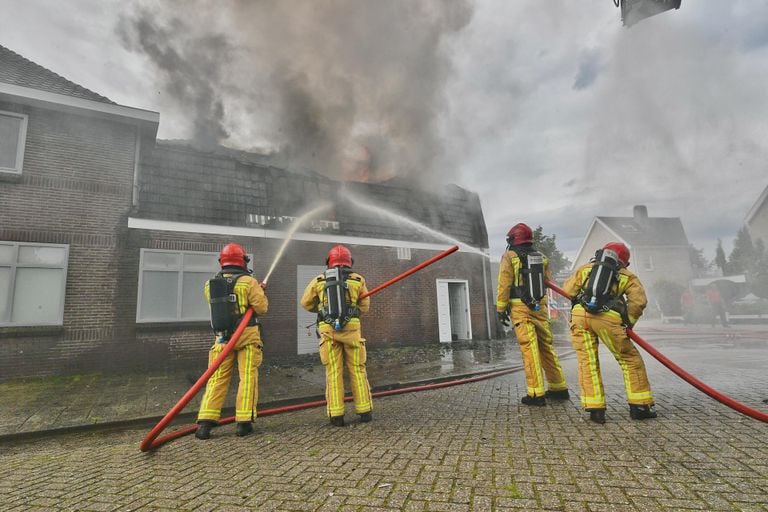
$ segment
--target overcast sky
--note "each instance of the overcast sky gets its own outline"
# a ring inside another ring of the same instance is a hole
[[[440,24],[439,37],[403,43],[398,51],[435,42],[444,65],[431,67],[435,80],[412,84],[435,92],[425,116],[435,116],[421,129],[420,145],[443,144],[444,178],[480,193],[494,256],[503,249],[505,231],[520,220],[557,236],[560,248],[573,258],[594,216],[631,216],[633,204],[647,204],[650,216],[681,217],[690,241],[712,258],[718,236],[729,251],[734,237],[768,180],[768,0],[683,0],[682,8],[647,19],[627,30],[611,0],[515,0],[478,0],[467,3],[471,10],[445,16],[427,12],[431,29]],[[135,14],[137,5],[168,12],[168,3],[149,1],[137,3],[100,0],[0,0],[0,44],[118,103],[161,112],[160,138],[189,138],[193,127],[185,103],[173,98],[156,65],[119,31],[120,18]],[[224,100],[224,127],[232,144],[254,139],[253,146],[270,142],[257,109],[238,109]],[[232,20],[173,9],[188,25],[184,30],[227,34],[248,33],[266,2],[252,2],[248,9],[254,20],[242,15],[230,32]],[[389,39],[375,28],[377,18],[394,26],[398,10],[362,17],[354,45],[376,44],[386,49],[407,38],[408,31]],[[260,30],[272,29],[271,37],[243,43],[271,55],[269,45],[284,27],[278,26],[285,13],[274,13]],[[315,68],[308,76],[324,72],[324,57],[297,64]],[[224,51],[236,54],[242,36],[225,40]],[[283,44],[273,50],[290,61],[293,45]],[[290,21],[303,29],[302,9],[295,9]],[[230,89],[234,86],[223,78],[213,84]],[[416,15],[402,12],[404,26]],[[337,9],[345,0],[327,0]],[[403,125],[403,118],[393,116],[392,124]],[[268,96],[250,90],[248,98]],[[427,101],[416,95],[402,101]],[[398,110],[389,97],[389,112]],[[424,139],[425,128],[435,132]]]

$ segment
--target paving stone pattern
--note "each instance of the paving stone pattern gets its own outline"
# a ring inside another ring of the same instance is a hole
[[[768,510],[768,425],[744,417],[702,395],[646,356],[661,418],[638,423],[629,419],[617,364],[609,358],[602,358],[609,402],[606,426],[587,422],[575,399],[534,409],[518,404],[525,388],[523,374],[513,374],[468,385],[377,399],[373,423],[361,424],[348,408],[346,428],[330,427],[319,409],[259,419],[255,435],[237,439],[232,425],[218,428],[210,441],[202,442],[190,436],[168,443],[152,453],[140,453],[137,446],[147,431],[94,432],[7,443],[0,447],[0,489],[4,511],[72,510],[87,511],[135,510],[434,511],[547,510],[557,511],[666,510]],[[768,359],[765,340],[742,352],[714,342],[706,346],[678,341],[658,344],[713,386],[757,408],[766,397],[764,370]],[[572,392],[576,389],[575,359],[564,361]]]

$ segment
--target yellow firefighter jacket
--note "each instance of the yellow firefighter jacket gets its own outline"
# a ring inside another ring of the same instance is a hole
[[[643,286],[637,276],[626,268],[620,268],[618,283],[613,286],[614,297],[624,297],[626,301],[628,319],[631,325],[635,324],[642,314],[647,304],[647,297]],[[565,282],[563,288],[569,295],[575,298],[587,285],[592,267],[592,262],[580,266]],[[617,317],[621,322],[621,314],[613,309],[599,314]],[[581,311],[589,315],[580,304],[575,304],[574,312]]]

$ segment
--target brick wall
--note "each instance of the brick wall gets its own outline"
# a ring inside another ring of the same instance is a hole
[[[121,268],[125,269],[121,309],[128,312],[121,329],[127,334],[134,331],[139,346],[155,355],[161,355],[159,366],[201,366],[213,337],[206,322],[135,324],[136,301],[138,289],[138,264],[140,249],[157,249],[216,252],[225,244],[231,242],[239,243],[255,257],[252,263],[255,278],[263,279],[282,240],[215,236],[130,229],[129,242]],[[483,292],[482,256],[465,253],[455,253],[373,296],[371,311],[363,317],[363,333],[371,346],[379,346],[390,342],[403,343],[436,342],[438,337],[435,279],[467,279],[469,286],[473,336],[477,339],[488,339],[488,333]],[[268,287],[269,313],[262,318],[265,356],[295,355],[297,347],[296,293],[297,265],[323,265],[331,244],[312,242],[292,241],[270,278]],[[350,245],[355,261],[355,270],[364,276],[370,289],[435,255],[435,251],[412,250],[412,260],[398,260],[396,249]],[[488,289],[488,304],[493,307],[491,285]],[[146,364],[159,364],[156,360]]]
[[[134,128],[125,124],[0,102],[0,109],[28,114],[28,124],[22,178],[0,182],[0,240],[26,242],[69,244],[69,255],[63,325],[59,327],[0,327],[0,342],[5,356],[0,361],[0,378],[71,373],[100,366],[107,356],[104,347],[120,345],[115,319],[115,299],[117,291],[117,275],[115,263],[118,259],[120,232],[124,231],[131,200],[135,144]]]
[[[136,323],[140,249],[216,252],[229,241],[239,242],[255,255],[254,274],[262,279],[283,240],[228,237],[127,229],[127,216],[229,225],[243,225],[247,214],[292,215],[280,209],[284,203],[298,210],[306,198],[333,197],[336,184],[320,177],[297,176],[277,169],[177,152],[156,152],[150,142],[141,148],[151,156],[143,167],[139,210],[131,206],[135,147],[135,128],[118,123],[0,102],[0,109],[29,115],[23,176],[0,182],[0,240],[70,245],[63,325],[50,327],[0,327],[0,343],[4,356],[0,361],[0,380],[87,372],[128,371],[203,367],[212,338],[208,322]],[[371,311],[363,320],[363,331],[371,346],[393,343],[415,343],[438,340],[435,278],[467,279],[469,283],[472,327],[475,338],[488,338],[483,287],[482,256],[459,252],[373,297]],[[270,313],[263,318],[266,357],[296,354],[296,265],[323,265],[330,243],[292,242],[269,282]],[[430,197],[430,206],[421,213],[454,227],[455,235],[481,246],[488,243],[477,196],[457,188],[446,201],[458,201],[439,213],[440,198]],[[397,260],[397,249],[351,245],[357,267],[372,288],[434,255],[435,251],[413,250],[411,261]],[[381,237],[386,223],[353,225],[347,218],[348,235]],[[411,206],[419,202],[401,192],[400,202]],[[493,289],[489,285],[487,301],[493,309]],[[237,192],[245,182],[247,190],[238,197]],[[173,161],[167,168],[163,158]],[[187,189],[178,185],[189,181]]]

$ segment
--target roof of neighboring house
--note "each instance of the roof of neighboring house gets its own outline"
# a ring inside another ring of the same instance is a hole
[[[655,246],[662,245],[688,245],[688,240],[681,221],[679,217],[648,217],[641,219],[634,217],[597,217],[597,219],[633,247],[651,245]]]
[[[0,82],[74,97],[93,101],[111,104],[116,104],[107,98],[66,79],[52,71],[27,59],[0,44]]]
[[[768,187],[767,185],[761,194],[758,199],[748,213],[746,218],[745,223],[748,224],[752,221],[754,217],[768,198]]]
[[[476,248],[488,248],[488,237],[478,195],[454,185],[445,186],[439,191],[424,191],[405,184],[338,182],[315,173],[296,173],[259,161],[259,154],[249,158],[242,152],[229,152],[218,149],[202,150],[174,141],[157,141],[157,145],[142,152],[138,208],[131,215],[137,218],[222,226],[252,226],[252,217],[266,218],[265,228],[279,222],[281,217],[299,215],[320,202],[328,201],[334,206],[321,215],[323,219],[339,223],[334,232],[340,235],[437,243],[446,243],[444,234]],[[397,214],[384,214],[371,210],[370,205],[378,205]],[[427,229],[421,228],[395,215],[400,215],[424,225]]]

